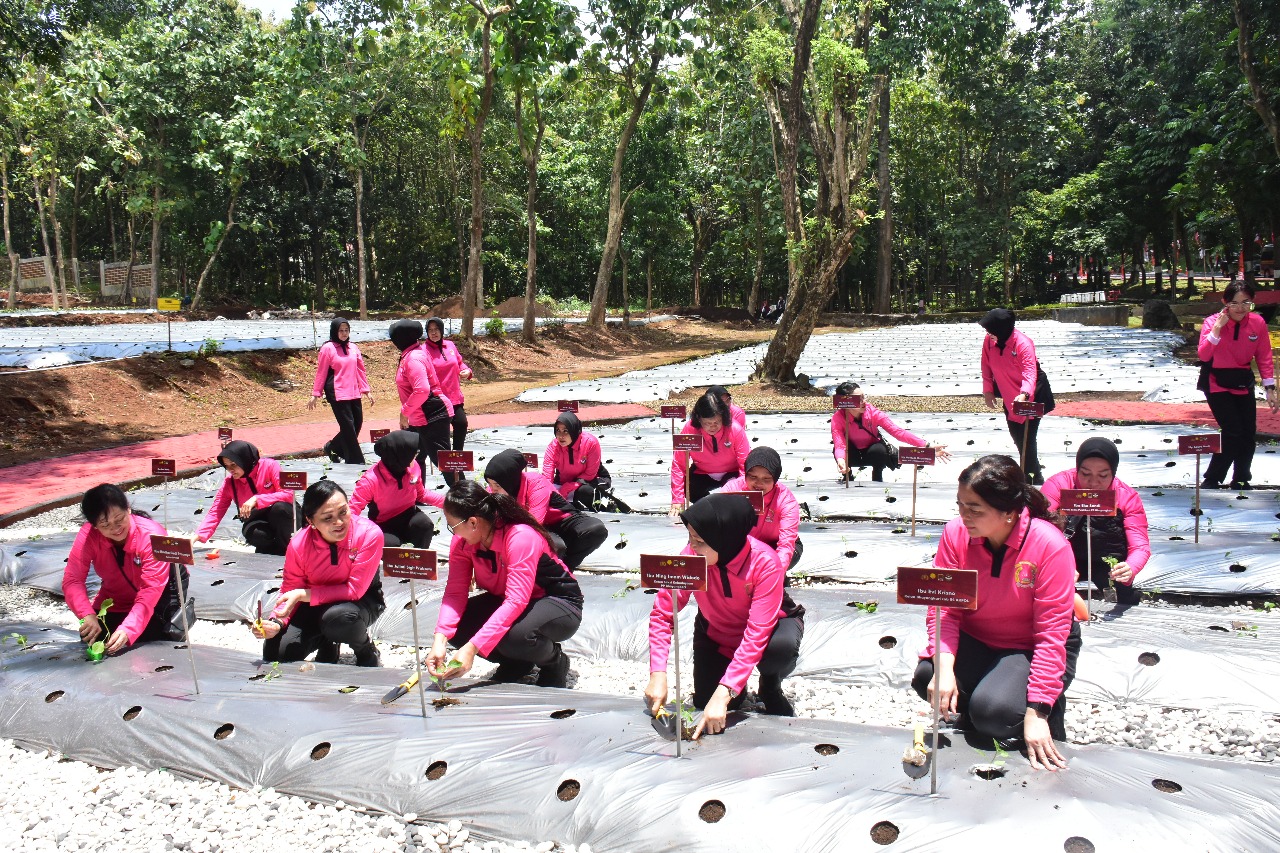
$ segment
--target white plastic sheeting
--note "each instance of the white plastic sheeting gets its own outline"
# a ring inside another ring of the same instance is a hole
[[[0,737],[106,767],[131,765],[220,781],[237,787],[268,786],[289,794],[430,820],[462,816],[481,838],[553,840],[601,851],[828,851],[875,848],[871,833],[890,824],[899,850],[990,849],[1016,838],[1021,849],[1275,849],[1280,843],[1280,774],[1273,768],[1110,747],[1060,747],[1072,763],[1069,773],[1037,773],[1016,756],[1005,765],[1003,777],[988,782],[970,772],[976,757],[968,747],[944,740],[937,756],[940,797],[928,797],[929,781],[905,776],[900,759],[910,737],[904,731],[815,720],[732,715],[727,733],[690,746],[683,761],[672,759],[672,745],[656,736],[637,700],[525,686],[468,682],[452,691],[461,704],[420,714],[413,696],[383,707],[377,699],[403,676],[392,671],[320,665],[307,674],[286,666],[281,677],[265,681],[253,656],[204,647],[194,648],[203,692],[192,692],[185,650],[154,642],[91,666],[72,632],[12,622],[0,629],[32,638],[27,648],[0,647]]]
[[[796,372],[808,375],[814,385],[830,392],[842,380],[858,381],[864,393],[873,396],[981,395],[980,354],[984,331],[976,323],[911,325],[849,333],[834,333],[812,336],[799,361]],[[1169,332],[1042,321],[1018,322],[1018,328],[1033,339],[1038,357],[1056,393],[1095,391],[1140,391],[1148,399],[1167,403],[1203,399],[1195,389],[1198,371],[1171,355],[1182,336]],[[766,343],[692,361],[627,373],[615,378],[568,382],[524,392],[516,399],[527,402],[569,399],[616,403],[662,400],[689,387],[715,384],[734,385],[745,383],[766,352]]]

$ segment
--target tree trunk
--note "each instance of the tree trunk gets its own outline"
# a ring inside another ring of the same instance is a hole
[[[651,254],[646,259],[646,312],[647,314],[653,310],[653,258]]]
[[[161,197],[160,183],[157,182],[154,189],[153,197],[154,211],[152,221],[151,256],[150,290],[149,305],[152,309],[156,309],[160,286],[161,248],[161,217],[160,213]]]
[[[628,271],[628,258],[625,252],[620,253],[622,268],[622,274],[621,291],[623,310],[623,329],[628,328],[630,323],[629,300]]]
[[[471,200],[470,241],[466,282],[463,293],[462,334],[467,341],[471,342],[476,308],[483,296],[483,174],[482,169],[483,135],[488,113],[491,108],[495,74],[492,66],[491,43],[491,29],[494,18],[508,9],[504,6],[499,13],[483,9],[484,23],[482,29],[481,52],[483,81],[480,102],[476,110],[474,123],[468,131],[471,151]]]
[[[234,225],[234,213],[238,192],[233,191],[228,207],[224,228],[210,256],[202,269],[197,281],[194,293],[191,302],[191,311],[199,308],[201,301],[203,287],[225,241]]]
[[[704,245],[705,237],[704,217],[700,214],[695,214],[691,219],[695,240],[693,248],[692,265],[692,306],[698,308],[702,306],[701,279],[701,269],[705,249]]]
[[[3,155],[0,159],[0,190],[3,194],[3,218],[4,238],[10,266],[10,282],[6,304],[9,309],[15,308],[20,279],[20,268],[19,257],[13,248],[11,232],[10,207],[10,197],[8,175],[8,157]]]
[[[639,93],[633,99],[630,114],[617,143],[611,171],[607,231],[602,256],[593,291],[587,325],[599,329],[605,328],[607,295],[612,279],[614,265],[621,241],[624,207],[621,189],[621,175],[628,146],[651,92],[656,73],[663,57],[663,51],[655,47],[649,66]]]
[[[514,94],[515,120],[521,154],[526,166],[527,176],[526,200],[527,239],[525,309],[521,339],[527,344],[534,344],[536,336],[536,276],[537,268],[536,229],[537,218],[536,213],[537,179],[541,144],[546,126],[540,108],[540,98],[535,88],[533,95],[533,101],[536,131],[532,142],[526,138],[523,109],[523,88],[518,86]]]
[[[46,257],[53,257],[53,251],[49,238],[47,222],[47,215],[41,187],[37,178],[33,175],[32,180],[43,247]],[[60,306],[57,287],[54,279],[51,275],[49,283],[51,292],[51,308],[57,311]]]
[[[875,298],[875,313],[886,314],[891,311],[892,244],[893,236],[891,171],[890,166],[890,89],[887,80],[879,100],[878,177],[878,202],[882,217],[879,229]],[[882,16],[882,24],[887,27],[888,11],[886,6]]]
[[[124,287],[121,294],[122,304],[127,305],[132,304],[133,273],[137,262],[137,254],[135,220],[134,214],[130,214],[127,223],[127,235],[129,243],[129,257]]]
[[[356,168],[355,173],[355,185],[354,189],[355,201],[356,249],[356,272],[358,285],[359,303],[359,316],[362,320],[367,319],[367,277],[365,259],[366,253],[363,219],[363,210],[362,199],[363,195],[364,173],[363,168]]]
[[[1248,13],[1244,7],[1244,0],[1232,0],[1233,13],[1237,27],[1237,41],[1239,65],[1249,85],[1252,98],[1251,105],[1258,114],[1271,137],[1276,154],[1280,158],[1280,122],[1272,106],[1271,98],[1258,71],[1253,51],[1252,38],[1252,22]]]
[[[756,191],[753,206],[754,244],[755,265],[750,293],[748,298],[747,311],[753,320],[757,317],[760,306],[760,292],[763,275],[764,259],[763,201],[761,192]]]
[[[73,190],[73,202],[70,227],[70,257],[74,260],[78,259],[78,216],[82,170],[77,166],[74,173]],[[80,282],[76,281],[77,287]]]
[[[61,223],[57,216],[57,202],[59,194],[60,183],[56,175],[51,175],[49,185],[49,194],[48,213],[54,236],[55,260],[57,275],[55,286],[60,287],[63,306],[69,308],[70,304],[66,281],[67,261],[63,246]]]

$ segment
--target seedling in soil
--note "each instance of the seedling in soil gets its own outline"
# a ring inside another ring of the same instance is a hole
[[[1276,609],[1276,602],[1266,601],[1257,606],[1255,609],[1269,613]]]
[[[28,638],[24,635],[16,633],[11,633],[0,638],[0,644],[7,644],[9,640],[14,640],[20,648],[25,648],[28,644]]]
[[[105,656],[105,643],[102,639],[89,644],[86,652],[87,660],[94,662],[101,661]],[[105,618],[108,611],[114,604],[114,599],[106,599],[100,607],[95,617],[98,621],[102,632],[101,636],[109,636],[109,630]],[[85,617],[81,620],[81,624],[90,617]]]
[[[612,599],[624,599],[630,592],[640,588],[639,583],[633,579],[629,579],[624,584],[621,590],[612,594]]]
[[[1109,570],[1114,570],[1116,566],[1120,561],[1114,557],[1107,556],[1102,558],[1102,561],[1108,566]],[[1111,590],[1115,590],[1115,580],[1108,574],[1108,585]]]
[[[864,602],[854,602],[853,604],[856,609],[868,613],[875,613],[878,608],[878,601],[874,600]]]
[[[270,669],[264,676],[263,681],[270,681],[282,677],[282,673],[280,670],[280,665],[278,661],[272,663]]]
[[[460,704],[460,700],[446,695],[451,683],[447,677],[447,673],[455,669],[461,668],[461,663],[455,659],[451,659],[446,666],[446,676],[439,676],[433,675],[432,680],[437,686],[441,694],[440,698],[433,700],[431,705],[438,709],[452,705]]]

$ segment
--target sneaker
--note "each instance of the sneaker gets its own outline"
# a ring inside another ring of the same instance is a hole
[[[1206,478],[1200,485],[1201,490],[1217,490],[1223,488],[1223,483],[1220,481],[1214,481]]]
[[[380,655],[373,641],[369,639],[364,646],[355,649],[355,660],[358,667],[381,667]]]
[[[332,448],[332,440],[325,443],[322,453],[332,462],[339,463],[344,461],[342,457],[335,452]]]
[[[567,679],[570,667],[570,660],[568,655],[563,652],[560,645],[555,644],[555,655],[550,662],[540,667],[537,682],[537,686],[560,688],[567,688]]]
[[[340,644],[335,642],[324,640],[317,651],[314,660],[315,663],[337,664],[340,656]]]
[[[757,698],[765,705],[765,713],[770,715],[791,717],[795,716],[794,708],[790,701],[783,692],[780,679],[761,677]]]
[[[490,677],[491,681],[499,683],[519,683],[533,670],[533,665],[524,662],[501,663]]]

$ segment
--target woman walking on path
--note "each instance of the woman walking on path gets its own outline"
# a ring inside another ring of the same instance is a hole
[[[1016,316],[1009,309],[991,309],[978,323],[987,331],[981,351],[981,370],[984,400],[988,408],[995,408],[996,396],[1002,399],[1008,428],[1020,455],[1025,445],[1024,469],[1031,484],[1042,484],[1044,480],[1038,453],[1037,436],[1041,418],[1029,418],[1013,413],[1014,402],[1031,401],[1045,404],[1044,415],[1053,410],[1054,402],[1047,378],[1037,360],[1034,345],[1030,338],[1014,328]]]
[[[1264,319],[1253,311],[1255,291],[1252,285],[1243,281],[1232,281],[1223,293],[1224,310],[1207,318],[1202,326],[1198,348],[1202,368],[1198,388],[1204,392],[1209,406],[1221,431],[1221,452],[1212,454],[1201,488],[1221,488],[1232,470],[1231,488],[1251,489],[1251,465],[1256,450],[1257,406],[1253,388],[1256,382],[1252,366],[1255,360],[1265,389],[1266,402],[1272,414],[1280,410],[1269,330]]]
[[[367,398],[371,409],[374,404],[363,358],[358,346],[350,340],[350,323],[345,318],[337,317],[331,321],[330,338],[319,350],[316,375],[311,399],[306,406],[312,411],[322,396],[328,400],[338,425],[339,433],[325,445],[324,452],[332,461],[350,464],[364,464],[365,460],[360,446],[359,435],[363,422],[362,396]]]
[[[231,504],[235,504],[245,540],[259,553],[283,556],[294,533],[297,522],[297,511],[292,490],[283,489],[280,484],[281,463],[271,458],[262,458],[254,445],[245,441],[238,440],[227,443],[216,459],[226,470],[228,475],[223,481],[214,497],[213,503],[196,533],[197,542],[207,542],[212,536]]]
[[[389,329],[389,337],[401,353],[395,380],[401,404],[400,429],[418,433],[420,440],[418,460],[425,479],[428,457],[434,465],[438,458],[438,452],[449,448],[449,428],[453,415],[453,405],[445,395],[431,360],[420,343],[424,327],[419,321],[406,319],[394,322]]]
[[[452,434],[452,449],[458,451],[463,450],[468,429],[468,423],[464,407],[464,398],[461,388],[461,381],[473,379],[473,371],[463,360],[454,342],[444,338],[445,325],[441,318],[433,317],[426,322],[427,339],[422,346],[436,372],[444,396],[448,398],[453,407],[453,414],[450,419]],[[443,476],[448,486],[463,478],[463,474],[444,472]]]

